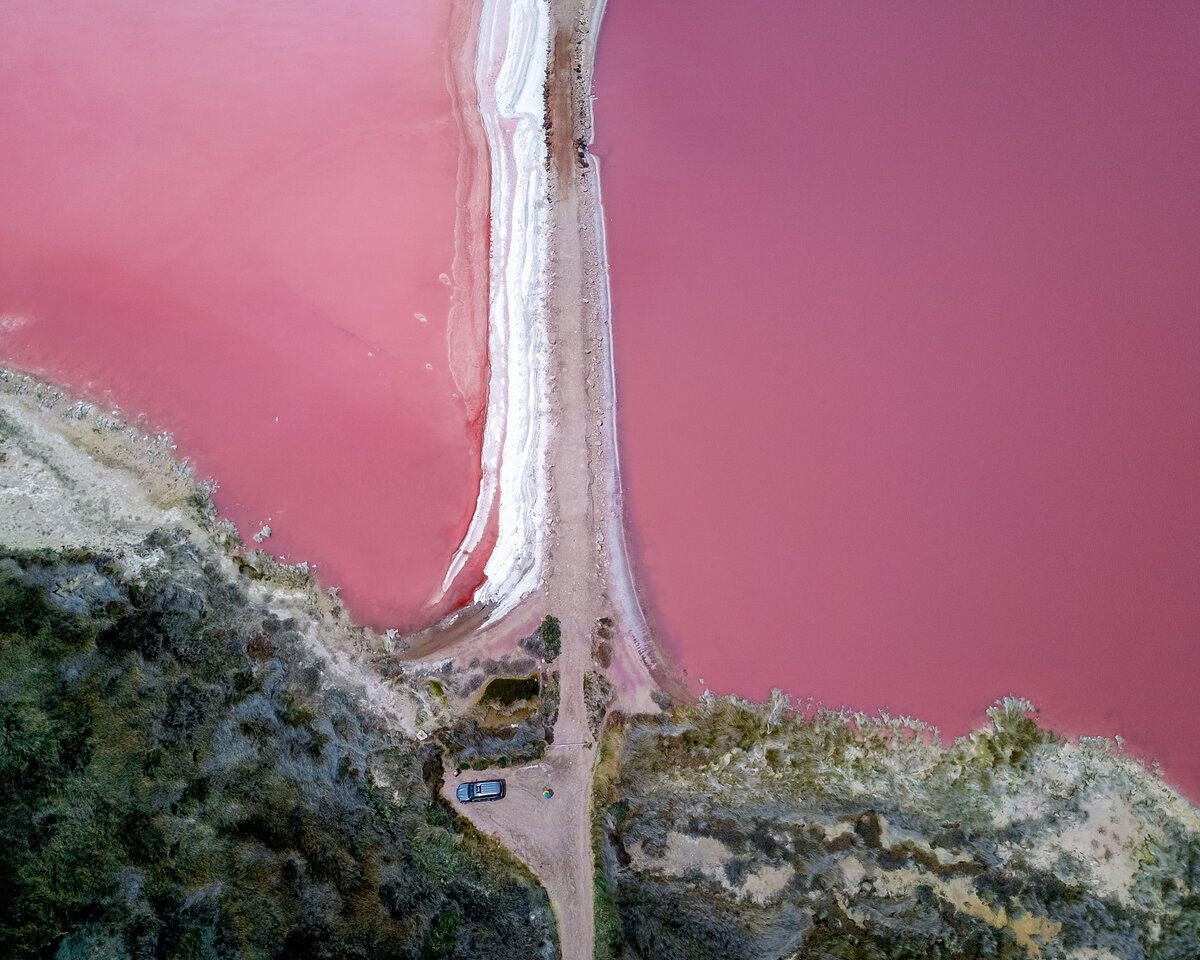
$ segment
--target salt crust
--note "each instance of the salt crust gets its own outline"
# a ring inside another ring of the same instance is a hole
[[[491,232],[489,334],[490,381],[481,457],[481,482],[473,518],[443,580],[443,591],[448,590],[482,539],[495,509],[498,537],[483,571],[487,579],[475,593],[475,602],[491,605],[489,623],[503,616],[540,585],[544,559],[544,532],[548,518],[546,473],[550,415],[548,369],[549,352],[545,303],[549,208],[544,129],[544,87],[550,47],[549,10],[546,0],[483,0],[476,64],[476,89],[491,161]]]
[[[471,522],[443,580],[443,592],[447,592],[482,539],[497,503],[497,540],[484,570],[486,581],[476,592],[474,601],[492,606],[487,622],[497,621],[540,585],[544,568],[545,539],[549,514],[547,472],[552,413],[549,398],[549,344],[546,305],[549,226],[549,192],[544,129],[546,71],[550,55],[549,10],[546,0],[483,0],[476,63],[476,89],[491,162],[491,280],[489,318],[490,383],[482,449],[480,490]],[[643,662],[653,665],[648,625],[638,597],[627,552],[619,458],[609,276],[598,160],[593,157],[592,197],[588,207],[599,263],[590,293],[597,298],[602,325],[603,414],[598,423],[603,449],[602,481],[608,506],[602,538],[606,546],[608,586]],[[587,30],[585,57],[591,62],[606,3],[596,0]],[[584,98],[589,112],[585,130],[592,131],[591,98]]]

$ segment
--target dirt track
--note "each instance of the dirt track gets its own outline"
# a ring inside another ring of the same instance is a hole
[[[592,770],[596,752],[588,726],[583,694],[583,674],[593,669],[592,639],[599,617],[613,617],[619,627],[610,676],[617,685],[619,706],[630,711],[657,710],[649,694],[658,687],[621,625],[625,618],[610,584],[604,536],[612,510],[603,480],[607,465],[601,426],[612,411],[612,398],[607,395],[609,351],[602,254],[598,249],[595,167],[582,145],[591,141],[589,101],[592,68],[591,21],[596,0],[550,0],[552,51],[548,90],[548,137],[552,207],[548,303],[553,434],[549,454],[550,528],[547,534],[547,576],[535,602],[559,618],[562,625],[562,654],[556,662],[562,691],[554,743],[541,762],[518,769],[463,773],[469,779],[504,776],[509,795],[501,802],[455,806],[484,831],[500,839],[540,877],[557,912],[563,960],[591,960],[593,949],[593,898],[589,816]],[[451,802],[458,780],[448,775],[443,792]],[[551,800],[541,796],[547,786],[555,793]]]

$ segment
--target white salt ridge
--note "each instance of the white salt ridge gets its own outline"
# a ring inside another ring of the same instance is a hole
[[[546,0],[484,0],[476,63],[476,89],[491,161],[491,266],[489,322],[490,381],[481,458],[482,478],[473,518],[444,578],[442,596],[449,590],[482,538],[495,505],[499,504],[497,540],[484,569],[486,581],[476,592],[475,601],[494,604],[488,622],[502,616],[541,584],[547,518],[546,469],[549,422],[548,347],[545,300],[548,224],[546,153],[543,127],[545,79],[550,50],[549,11]]]

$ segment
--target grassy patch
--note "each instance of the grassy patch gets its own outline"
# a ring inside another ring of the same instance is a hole
[[[621,943],[621,930],[620,919],[615,899],[608,890],[606,878],[602,868],[597,868],[594,872],[594,960],[612,960],[619,955]]]
[[[620,757],[625,741],[625,727],[618,724],[609,728],[601,739],[594,773],[590,812],[590,829],[593,859],[594,936],[594,960],[615,960],[623,955],[621,921],[616,899],[610,890],[603,852],[606,836],[605,811],[613,797],[620,771]],[[628,805],[624,804],[623,818],[628,812]]]

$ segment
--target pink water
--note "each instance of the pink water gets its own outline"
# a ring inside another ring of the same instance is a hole
[[[172,429],[200,475],[219,479],[218,503],[247,536],[268,520],[275,533],[266,545],[293,561],[312,561],[325,584],[340,584],[352,613],[379,626],[413,626],[460,600],[473,584],[461,581],[455,595],[436,602],[444,570],[467,525],[477,490],[479,421],[487,378],[481,317],[467,316],[475,293],[464,285],[469,242],[455,247],[459,159],[472,113],[455,113],[446,51],[452,2],[213,0],[197,3],[0,0],[0,360],[36,369]],[[449,369],[447,318],[459,303],[457,384]]]
[[[613,1],[600,41],[596,111],[612,275],[623,469],[638,572],[655,627],[698,685],[760,697],[776,686],[832,704],[920,716],[956,736],[981,723],[990,701],[1011,691],[1034,700],[1047,724],[1069,734],[1123,735],[1137,755],[1162,760],[1168,778],[1200,799],[1200,405],[1200,16],[1196,3],[911,3]]]

